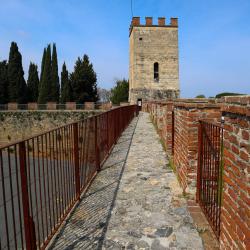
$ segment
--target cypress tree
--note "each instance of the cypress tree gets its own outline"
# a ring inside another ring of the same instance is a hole
[[[94,71],[93,66],[89,61],[88,55],[84,55],[83,59],[78,58],[76,62],[74,67],[74,71],[70,76],[70,80],[72,85],[73,93],[73,99],[78,103],[82,103],[88,101],[97,101],[98,99],[97,90],[97,86],[96,82],[97,82],[96,74]]]
[[[1,62],[0,63],[0,104],[4,104],[8,102],[8,66],[7,61],[3,61]]]
[[[40,86],[38,99],[38,103],[43,104],[48,103],[46,102],[51,101],[50,92],[51,94],[51,49],[49,44],[46,50],[46,54],[44,66],[42,77],[42,79],[40,82]]]
[[[24,79],[24,73],[22,65],[22,57],[19,51],[18,52],[18,47],[16,43],[12,42],[11,44],[9,56],[8,69],[8,76],[9,86],[8,91],[9,97],[9,101],[14,102],[23,103],[21,104],[26,103],[27,99],[27,88],[26,83]]]
[[[83,66],[85,70],[86,83],[87,87],[87,92],[89,96],[89,100],[88,101],[96,102],[98,100],[97,87],[97,79],[95,71],[94,71],[92,63],[90,63],[89,58],[86,54],[85,54],[83,58]]]
[[[65,62],[64,63],[62,67],[61,78],[61,103],[63,103],[68,102],[72,100],[72,91],[71,82],[70,84],[68,73]]]
[[[41,82],[42,81],[42,77],[44,70],[45,61],[46,57],[46,48],[44,48],[42,59],[41,66],[40,81]]]
[[[35,63],[30,63],[29,68],[29,74],[27,82],[28,94],[29,102],[37,102],[38,96],[38,91],[39,81],[37,65],[33,64]]]
[[[51,75],[51,101],[59,102],[60,85],[59,84],[58,67],[57,53],[56,49],[56,45],[54,44],[53,43],[52,58]]]

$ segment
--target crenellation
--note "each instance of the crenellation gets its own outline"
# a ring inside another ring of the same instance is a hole
[[[161,26],[165,26],[165,19],[167,18],[163,17],[159,17],[158,20],[158,25]]]

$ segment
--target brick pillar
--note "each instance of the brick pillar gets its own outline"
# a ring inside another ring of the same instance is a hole
[[[56,110],[57,109],[56,105],[58,104],[55,102],[47,102],[47,110]]]
[[[18,104],[15,102],[10,102],[12,103],[8,103],[8,110],[17,110],[18,108]]]
[[[94,110],[95,108],[95,103],[93,102],[85,102],[84,105],[84,109],[89,110]]]
[[[76,103],[74,102],[66,102],[66,110],[76,110]]]
[[[38,108],[38,104],[35,102],[30,102],[32,103],[28,103],[28,110],[37,110]]]

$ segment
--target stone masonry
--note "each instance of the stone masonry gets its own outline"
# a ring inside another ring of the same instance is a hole
[[[149,100],[162,100],[168,98],[175,98],[179,96],[179,70],[178,47],[178,25],[177,18],[171,18],[171,25],[165,25],[165,18],[158,18],[158,25],[153,25],[153,21],[151,17],[146,17],[146,25],[141,25],[139,17],[134,17],[131,24],[130,31],[130,55],[129,78],[130,83],[129,92],[129,101],[132,103],[136,103],[138,99],[142,99],[142,101]],[[154,75],[155,71],[154,64],[158,63],[157,75]]]

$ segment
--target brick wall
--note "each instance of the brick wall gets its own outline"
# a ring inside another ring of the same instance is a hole
[[[216,122],[220,121],[222,114],[225,120],[224,127],[224,160],[223,183],[222,198],[221,221],[220,249],[250,249],[250,150],[250,96],[244,97],[228,97],[216,100],[178,99],[172,102],[167,102],[161,103],[157,102],[151,103],[143,103],[143,110],[150,113],[153,121],[156,125],[159,133],[167,148],[169,153],[169,157],[172,157],[180,182],[184,190],[190,193],[196,192],[196,183],[198,152],[198,125],[200,119]],[[172,110],[174,110],[174,152],[171,156],[172,146]]]
[[[197,165],[198,165],[198,130],[199,120],[201,119],[209,121],[216,122],[220,121],[221,117],[220,105],[216,103],[204,102],[192,102],[194,103],[188,102],[179,101],[174,103],[174,150],[173,161],[180,179],[181,184],[184,190],[194,195],[196,191]]]
[[[172,158],[183,190],[195,194],[198,153],[198,124],[199,119],[204,119],[212,121],[219,121],[221,116],[220,105],[208,99],[203,100],[195,99],[178,99],[174,101],[161,102],[145,103],[143,105],[143,110],[150,112],[152,119],[156,126],[159,134],[163,140],[166,150],[170,155],[174,151]],[[174,143],[173,140],[173,129],[172,127],[173,115],[174,110]],[[173,150],[172,144],[174,144],[174,148]]]
[[[250,167],[250,96],[246,97],[229,97],[225,98],[222,108],[222,113],[225,118],[224,133],[224,171],[223,178],[224,184],[223,188],[221,220],[221,234],[220,239],[221,249],[250,249]]]

